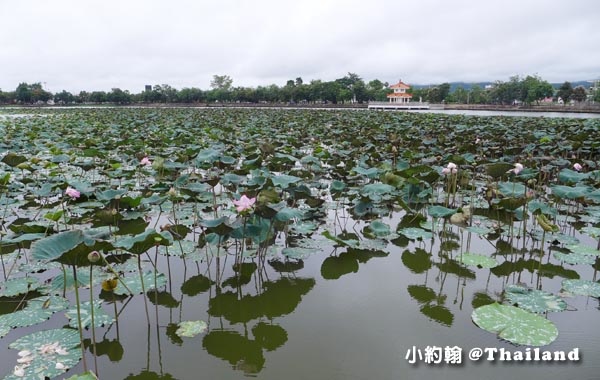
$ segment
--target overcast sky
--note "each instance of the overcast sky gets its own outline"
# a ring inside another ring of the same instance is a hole
[[[42,82],[49,91],[110,90],[113,86],[139,93],[146,84],[168,84],[179,89],[183,87],[208,88],[214,74],[232,76],[234,86],[284,85],[288,79],[302,77],[305,82],[315,79],[333,80],[353,71],[366,81],[373,79],[394,82],[400,78],[409,84],[426,84],[456,81],[484,81],[507,80],[514,75],[537,75],[553,83],[600,78],[600,1],[596,0],[314,0],[174,0],[164,1],[142,0],[0,0],[0,90],[14,90],[20,82]]]

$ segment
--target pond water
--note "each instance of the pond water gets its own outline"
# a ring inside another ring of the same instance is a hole
[[[198,224],[185,219],[196,213],[211,219],[212,192],[203,190],[196,203],[205,205],[201,213],[194,202],[164,200],[128,217],[118,222],[119,234],[141,234],[147,226],[170,231],[169,225],[196,225],[183,241],[175,240],[168,251],[154,247],[141,257],[146,270],[155,265],[166,281],[163,286],[132,297],[118,297],[93,286],[94,299],[103,299],[103,310],[118,321],[95,329],[97,358],[92,355],[91,330],[85,329],[87,367],[97,372],[100,379],[287,379],[490,379],[521,378],[536,379],[598,379],[600,374],[599,298],[563,294],[563,280],[577,278],[596,281],[598,264],[565,264],[553,254],[576,242],[596,249],[598,240],[581,231],[582,225],[598,226],[592,203],[580,204],[568,199],[563,204],[538,189],[537,197],[557,210],[554,220],[561,232],[544,236],[533,216],[522,221],[512,213],[490,207],[482,195],[488,183],[479,179],[471,190],[467,184],[455,205],[448,204],[445,179],[437,180],[430,195],[431,204],[474,208],[469,222],[453,224],[443,218],[432,218],[427,204],[411,204],[411,212],[400,206],[399,190],[389,190],[395,198],[377,195],[363,214],[346,197],[356,197],[367,185],[377,183],[364,167],[364,174],[344,174],[352,189],[342,196],[335,196],[330,178],[306,183],[325,203],[308,207],[308,199],[289,196],[287,206],[313,216],[314,227],[290,217],[290,228],[278,228],[274,250],[263,257],[246,257],[241,264],[235,262],[236,242],[226,250],[210,244],[196,247],[200,237]],[[525,345],[516,345],[478,327],[472,320],[472,310],[495,301],[502,302],[505,287],[513,284],[563,295],[568,306],[566,311],[540,314],[555,324],[559,337],[540,350],[568,352],[578,348],[580,360],[560,363],[469,360],[468,353],[475,348],[503,349],[512,353],[532,349]],[[114,206],[117,196],[109,192],[131,181],[131,197],[141,192],[142,171],[128,166],[134,158],[123,159],[123,167],[108,168],[97,155],[98,168],[84,172],[76,158],[60,157],[77,140],[71,137],[52,156],[43,151],[37,156],[60,164],[39,170],[44,176],[57,167],[69,167],[71,175],[61,172],[51,178],[65,176],[70,184],[86,178],[97,186],[98,178],[113,186],[89,191],[90,204],[68,203],[74,214],[85,212],[85,208]],[[1,339],[6,343],[0,347],[0,374],[12,374],[18,355],[8,344],[40,328],[39,326],[15,328]],[[428,364],[418,358],[432,346],[461,348],[462,363]],[[165,122],[153,111],[134,111],[130,119],[138,125],[167,125],[197,125],[171,111]],[[113,126],[125,117],[93,112],[89,119],[61,122],[60,127],[85,135],[86,122],[96,129],[96,119]],[[265,120],[249,109],[238,115],[235,110],[204,110],[203,118],[211,112],[225,112],[218,123],[246,123],[253,128]],[[16,214],[2,221],[7,225],[26,217],[36,219],[42,210],[22,202],[9,207],[3,208]],[[208,330],[192,338],[180,337],[174,332],[181,321],[204,320]],[[500,264],[492,269],[459,264],[460,257],[469,252],[494,258]],[[304,117],[321,124],[349,122],[347,113],[318,112]],[[226,187],[216,187],[224,193],[214,195],[222,216],[237,217]],[[147,185],[157,193],[166,194],[165,179],[149,168]],[[361,113],[361,123],[393,123],[395,115]],[[43,324],[43,329],[62,328],[68,323],[62,311]],[[98,226],[100,217],[92,213],[91,219],[68,221],[78,227]],[[299,235],[291,240],[306,249],[283,256],[282,247],[290,245],[289,235]],[[16,308],[22,299],[3,299],[0,303],[4,314]],[[59,269],[34,274],[47,283],[61,273]],[[135,276],[135,262],[118,270],[128,277]],[[390,228],[382,233],[370,229],[375,219]],[[61,379],[85,371],[82,361]],[[200,191],[179,178],[178,186],[191,192]],[[3,253],[4,274],[10,271],[11,257]],[[141,141],[159,129],[150,128],[133,141]],[[50,124],[39,125],[46,139],[59,138],[44,129]],[[119,150],[107,162],[113,163],[126,154]],[[297,169],[311,163],[306,160],[289,164]],[[282,194],[288,191],[289,184],[274,184]],[[193,156],[209,157],[209,152],[198,149]],[[89,289],[81,287],[83,300],[89,300]],[[115,138],[104,137],[107,147],[119,140]],[[398,174],[410,168],[396,165]],[[417,363],[411,364],[412,353],[417,353]],[[32,181],[24,180],[24,186],[33,187]],[[432,172],[442,168],[432,163]],[[588,210],[587,219],[577,219]],[[54,200],[54,211],[62,206]],[[67,297],[75,303],[72,291]]]

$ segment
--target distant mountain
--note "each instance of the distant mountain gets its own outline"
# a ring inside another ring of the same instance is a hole
[[[478,85],[481,89],[485,88],[485,86],[494,84],[496,82],[449,82],[450,86],[450,92],[454,92],[457,88],[461,87],[466,90],[470,90],[473,86]],[[588,88],[592,86],[592,81],[570,81],[573,88],[581,86]],[[416,89],[421,89],[425,88],[434,87],[440,84],[415,84],[410,86]],[[564,82],[558,83],[549,83],[557,90]]]
[[[450,92],[454,92],[457,88],[461,87],[466,90],[470,90],[473,86],[477,85],[483,89],[487,85],[493,84],[493,82],[475,82],[471,83],[463,82],[449,82],[450,86]],[[410,86],[414,88],[419,89],[433,87],[434,87],[440,84],[428,84],[426,85],[416,84]]]

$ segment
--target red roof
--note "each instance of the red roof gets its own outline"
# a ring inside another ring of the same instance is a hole
[[[412,98],[412,95],[407,93],[392,93],[387,95],[388,98]]]
[[[397,82],[399,83],[389,86],[390,89],[397,89],[395,88],[404,89],[409,89],[410,87],[410,86],[401,81]]]

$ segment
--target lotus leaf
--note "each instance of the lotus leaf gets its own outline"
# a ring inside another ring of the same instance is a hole
[[[31,353],[32,360],[28,366],[24,368],[24,376],[16,376],[14,373],[5,377],[5,379],[12,380],[22,379],[31,380],[40,380],[40,372],[45,376],[51,378],[58,376],[77,364],[81,358],[81,351],[79,347],[80,342],[77,330],[64,329],[56,329],[39,331],[23,337],[10,344],[9,348],[23,351],[27,351]],[[63,364],[59,370],[56,365],[57,361]],[[57,350],[53,347],[61,348]]]
[[[562,281],[562,287],[564,290],[576,295],[590,296],[600,298],[600,283],[586,280],[576,279],[567,279]]]
[[[505,296],[511,304],[516,304],[523,309],[535,313],[543,313],[548,311],[553,312],[557,312],[564,311],[567,307],[566,301],[550,293],[541,290],[525,288],[517,285],[510,285],[505,288]]]
[[[421,228],[411,227],[406,227],[408,228],[403,228],[397,231],[401,234],[412,240],[419,240],[430,239],[434,236],[433,235],[430,231],[427,231]]]
[[[23,277],[21,278],[11,279],[0,284],[0,297],[13,297],[21,294],[25,294],[31,291],[34,291],[40,287],[41,285],[40,281],[34,277]]]
[[[144,289],[147,291],[156,287],[160,288],[166,284],[167,280],[164,274],[149,271],[143,274],[143,283],[144,287],[142,287],[142,280],[138,274],[133,275],[120,279],[127,285],[127,289],[120,281],[114,291],[115,294],[129,294],[129,290],[135,294],[139,294],[143,293]]]
[[[27,301],[27,305],[22,309],[9,314],[0,315],[0,337],[2,337],[8,333],[12,328],[29,326],[44,322],[57,312],[66,309],[69,303],[67,299],[55,296],[44,296],[42,297],[34,298]]]
[[[552,322],[542,317],[517,307],[493,303],[473,310],[472,315],[473,322],[481,328],[493,333],[497,333],[499,337],[515,344],[535,346],[543,346],[551,343],[558,337],[558,330]]]
[[[500,264],[496,260],[490,257],[483,255],[469,253],[465,252],[457,257],[457,261],[461,262],[468,266],[475,266],[483,268],[492,268]]]
[[[178,324],[178,328],[175,332],[177,336],[182,337],[193,337],[206,331],[208,327],[205,321],[200,320],[195,321],[183,321]]]

